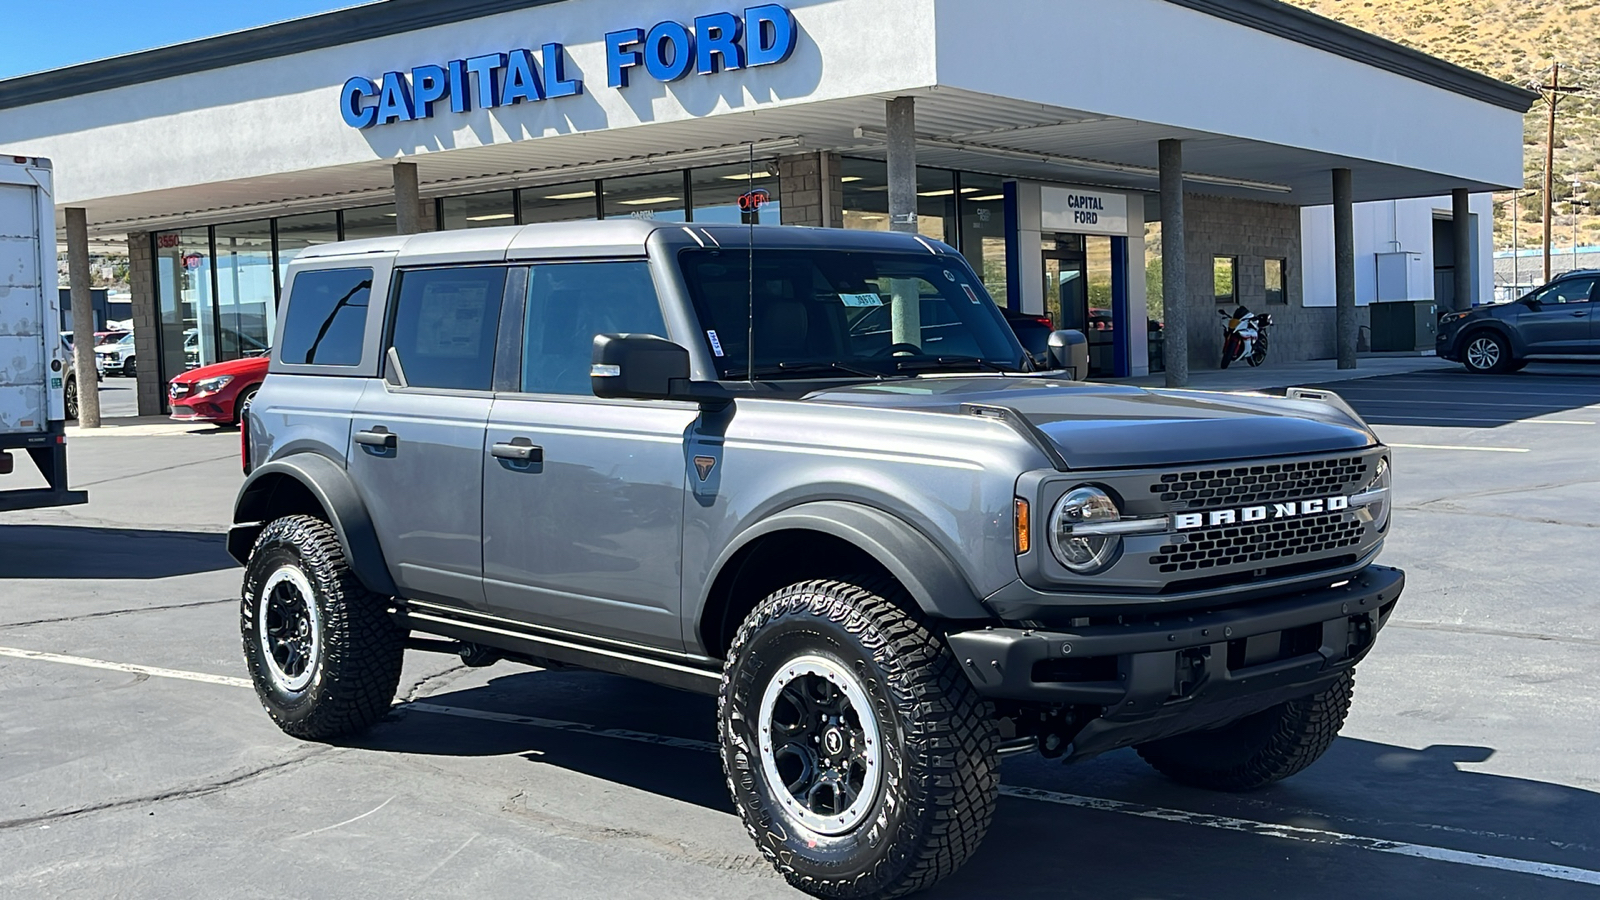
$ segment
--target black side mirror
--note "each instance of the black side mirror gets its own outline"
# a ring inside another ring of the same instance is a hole
[[[1051,368],[1057,370],[1067,370],[1072,380],[1084,380],[1088,374],[1088,342],[1083,332],[1076,330],[1059,330],[1051,333],[1048,339],[1048,355]]]
[[[658,336],[634,334],[601,334],[595,336],[592,355],[591,382],[593,394],[599,398],[666,399],[680,396],[686,391],[690,376],[690,359],[688,349]]]

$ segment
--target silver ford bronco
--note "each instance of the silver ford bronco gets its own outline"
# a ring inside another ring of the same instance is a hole
[[[924,888],[957,870],[980,843],[995,810],[1001,755],[1029,751],[1075,760],[1130,746],[1159,771],[1185,784],[1232,791],[1254,789],[1306,768],[1331,745],[1349,709],[1354,671],[1396,605],[1404,574],[1375,564],[1391,517],[1389,452],[1336,395],[1292,389],[1286,397],[1170,391],[1085,383],[1082,335],[1056,332],[1044,367],[1021,347],[972,269],[953,248],[917,236],[822,229],[611,221],[439,233],[330,244],[305,252],[291,264],[270,370],[244,426],[244,469],[228,549],[246,567],[240,612],[244,653],[264,708],[289,735],[331,740],[371,726],[391,707],[406,649],[451,649],[466,662],[588,667],[716,696],[722,761],[737,812],[761,850],[795,886],[822,897],[893,897]]]

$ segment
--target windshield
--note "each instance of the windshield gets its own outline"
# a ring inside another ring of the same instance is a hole
[[[814,249],[781,250],[757,249],[754,273],[749,271],[747,250],[684,250],[679,262],[720,380],[749,378],[749,310],[754,296],[754,377],[874,377],[940,371],[1021,371],[1024,353],[990,298],[962,261],[925,255]]]

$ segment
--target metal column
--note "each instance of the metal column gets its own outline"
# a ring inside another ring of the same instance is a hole
[[[420,195],[418,168],[414,162],[399,162],[394,165],[394,180],[397,233],[403,235],[422,232],[422,207]]]
[[[1357,326],[1355,302],[1355,271],[1352,170],[1340,168],[1332,170],[1335,256],[1337,369],[1356,369]]]
[[[1475,293],[1475,273],[1472,266],[1472,244],[1471,239],[1469,193],[1467,189],[1452,189],[1452,222],[1454,261],[1453,271],[1454,305],[1455,310],[1467,310],[1472,307]],[[1513,219],[1516,212],[1513,208]]]
[[[1189,379],[1188,333],[1189,325],[1186,274],[1186,252],[1184,234],[1183,161],[1181,140],[1167,139],[1159,142],[1160,205],[1162,228],[1162,288],[1164,313],[1163,340],[1163,358],[1166,387],[1184,387]]]
[[[897,97],[886,102],[887,167],[890,231],[917,234],[916,151],[914,97]]]

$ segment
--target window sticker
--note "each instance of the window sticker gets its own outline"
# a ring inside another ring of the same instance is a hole
[[[969,299],[974,304],[979,304],[980,300],[973,287],[967,284],[962,284],[965,293]]]
[[[943,270],[943,274],[946,279],[951,282],[956,282],[957,280],[956,276],[949,270]]]
[[[706,332],[708,338],[715,357],[722,358],[725,354],[716,331],[713,329]]]
[[[875,293],[839,293],[839,297],[845,306],[855,308],[880,307],[884,305],[881,297]]]

